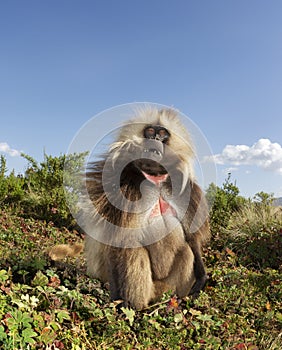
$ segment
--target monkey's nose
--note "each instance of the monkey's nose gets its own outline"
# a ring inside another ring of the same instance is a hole
[[[153,160],[158,161],[163,158],[164,145],[161,141],[149,139],[144,140],[144,141],[142,153],[142,158],[152,159]]]

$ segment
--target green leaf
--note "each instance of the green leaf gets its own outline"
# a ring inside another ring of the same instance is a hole
[[[7,337],[7,333],[6,335],[5,330],[3,326],[0,326],[0,341],[2,341],[6,339]]]
[[[22,333],[23,340],[26,342],[24,343],[33,344],[35,343],[35,340],[32,338],[37,336],[37,332],[36,334],[31,328],[27,328],[23,330]]]
[[[282,324],[282,313],[278,312],[277,312],[275,316],[276,316],[278,322]]]
[[[28,313],[24,312],[22,315],[22,323],[24,327],[30,327],[31,322],[32,324],[33,319],[30,317]]]
[[[121,307],[121,309],[124,313],[129,321],[130,326],[132,326],[134,321],[135,313],[136,312],[132,309]]]
[[[33,280],[32,281],[32,285],[34,286],[38,286],[43,287],[47,285],[49,280],[48,281],[48,277],[44,275],[41,271],[38,271],[35,276]]]
[[[5,281],[9,279],[9,276],[7,271],[5,270],[0,270],[0,283],[4,283]]]
[[[59,310],[57,313],[57,318],[59,322],[60,323],[61,323],[65,320],[70,320],[70,316],[68,311],[66,310]]]
[[[204,322],[214,322],[211,315],[203,314],[199,315],[198,314],[197,319]]]
[[[174,321],[175,323],[179,323],[183,321],[183,314],[182,313],[178,313],[174,315]]]
[[[194,309],[192,308],[191,308],[190,307],[189,312],[192,316],[197,316],[202,314],[203,313],[199,310]]]

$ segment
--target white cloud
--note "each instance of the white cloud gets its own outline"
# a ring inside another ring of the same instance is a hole
[[[230,173],[232,173],[239,170],[238,167],[230,167],[223,169],[223,173],[227,175]]]
[[[5,142],[0,142],[0,152],[3,153],[7,154],[13,157],[20,156],[21,152],[15,149],[13,149]]]
[[[236,166],[245,165],[255,165],[269,171],[276,172],[282,175],[282,149],[281,145],[277,143],[273,143],[268,139],[261,139],[255,143],[251,146],[243,145],[228,145],[223,149],[222,153],[214,155],[205,159],[209,161],[213,161],[217,164],[224,165],[232,165]]]
[[[280,188],[277,192],[277,197],[282,197],[282,187],[280,187]]]

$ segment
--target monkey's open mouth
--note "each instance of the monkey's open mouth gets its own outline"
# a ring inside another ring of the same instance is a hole
[[[142,172],[142,173],[146,179],[157,186],[158,186],[163,182],[165,182],[168,177],[168,176],[167,172],[166,174],[154,175],[149,174],[143,171]]]
[[[168,176],[168,172],[165,167],[158,162],[154,160],[141,158],[142,159],[135,160],[133,163],[136,168],[142,173],[145,178],[152,182],[156,184],[156,182],[151,178],[149,177],[163,177],[163,181],[165,181],[167,176]]]

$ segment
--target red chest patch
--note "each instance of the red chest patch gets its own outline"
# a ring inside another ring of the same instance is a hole
[[[167,202],[161,197],[160,197],[158,201],[153,208],[151,213],[149,217],[153,217],[161,215],[171,215],[177,217],[175,209]]]
[[[161,215],[161,216],[166,215],[171,215],[176,217],[177,215],[175,209],[166,201],[160,196],[158,200],[152,210],[150,216],[151,218],[154,217]],[[143,176],[144,174],[145,178],[158,187],[159,187],[161,183],[165,181],[168,177],[168,174],[158,175],[159,176],[150,175],[144,172],[143,171]]]

